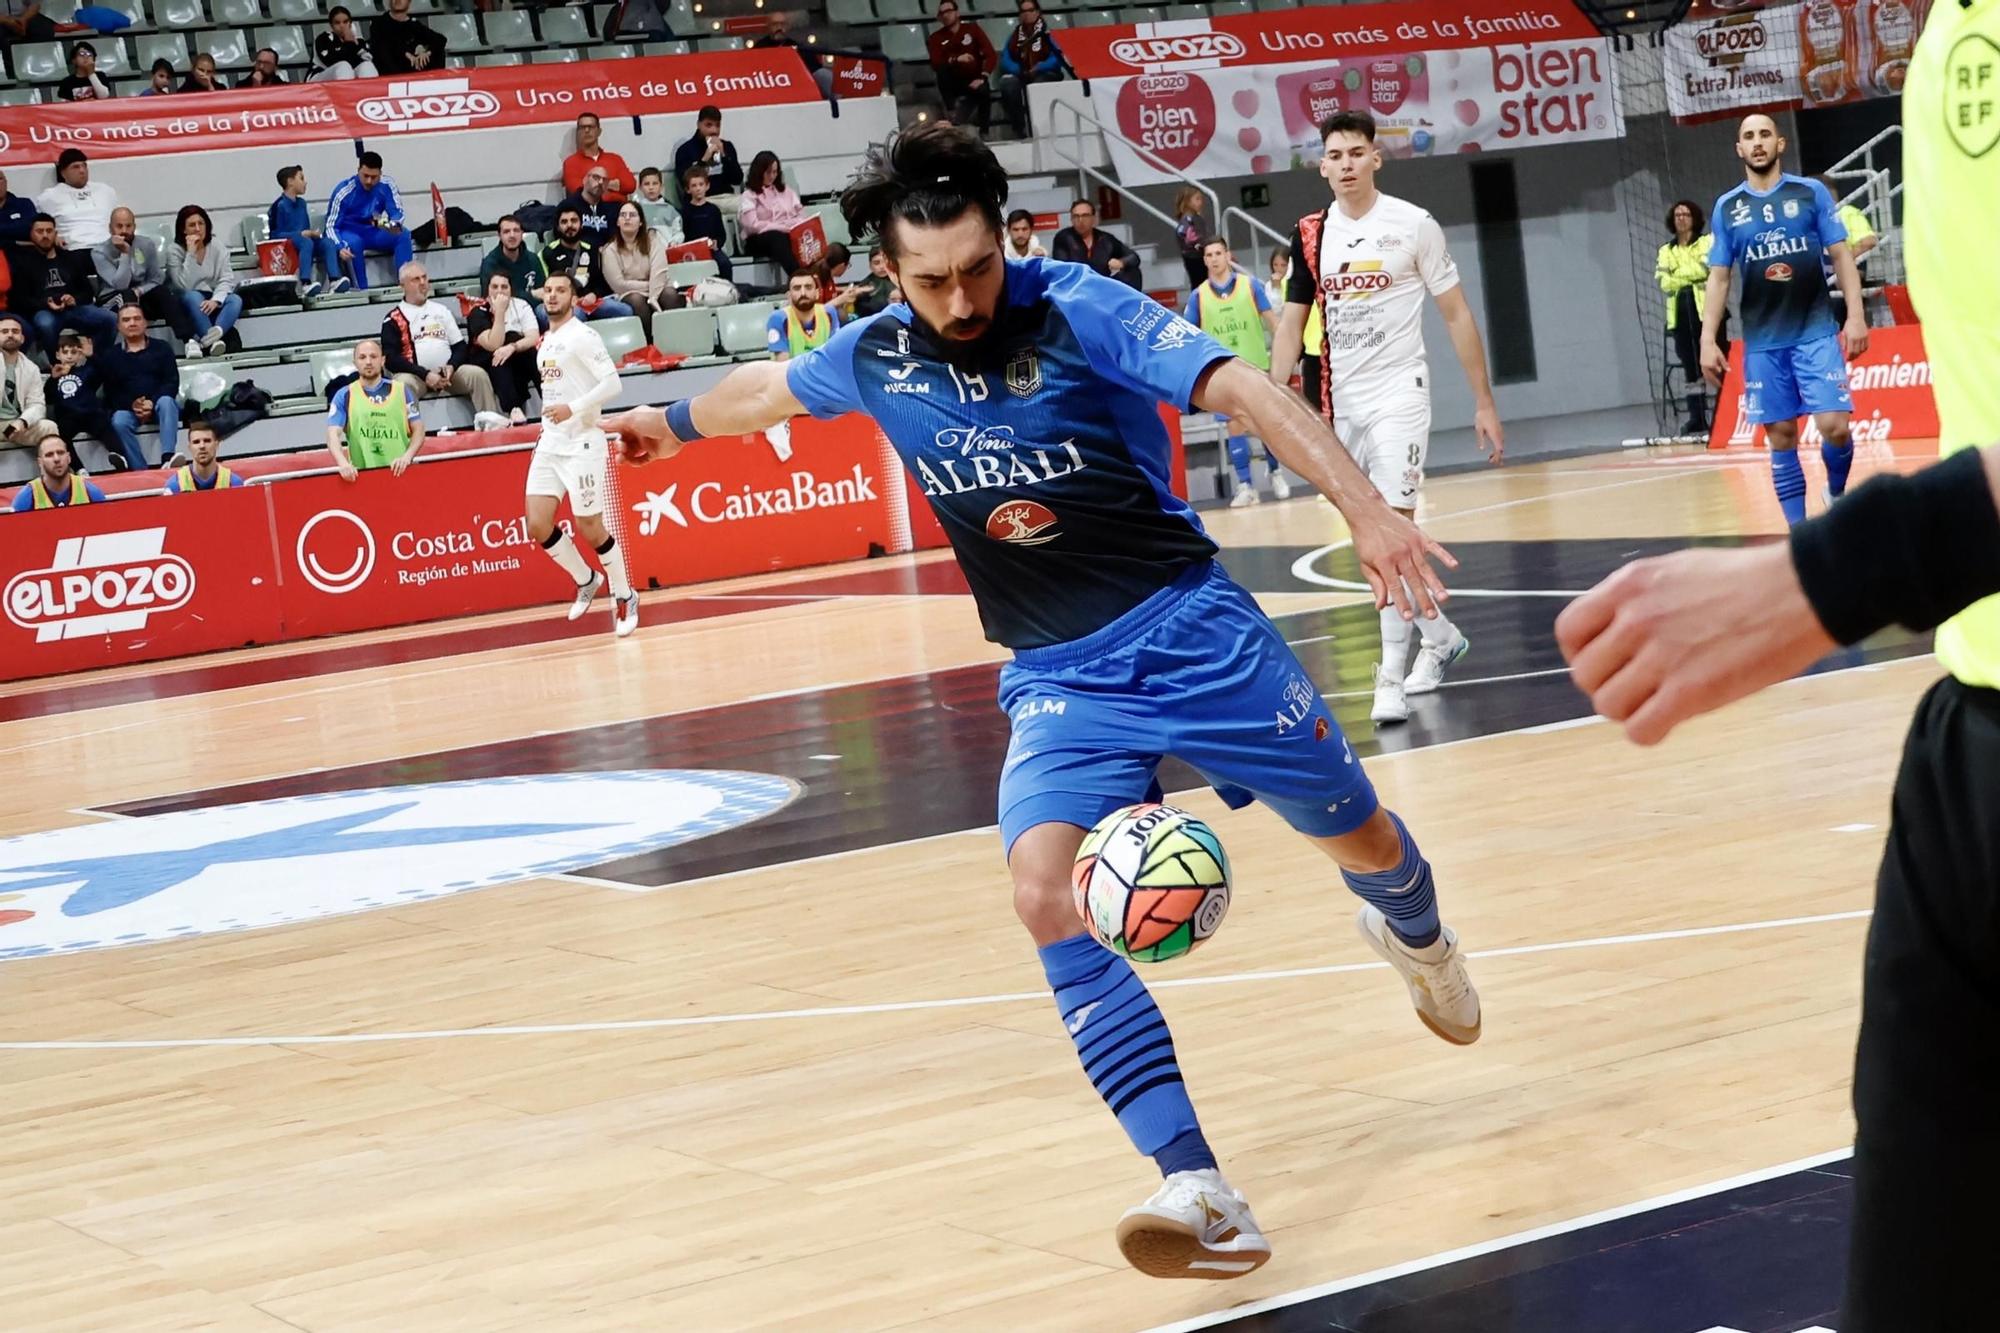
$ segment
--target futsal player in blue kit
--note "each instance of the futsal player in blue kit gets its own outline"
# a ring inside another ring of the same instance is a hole
[[[1797,453],[1799,415],[1811,413],[1821,434],[1829,503],[1844,493],[1853,458],[1849,421],[1852,407],[1845,360],[1865,353],[1869,340],[1858,274],[1832,195],[1822,183],[1781,171],[1786,142],[1770,115],[1752,114],[1740,123],[1734,149],[1744,164],[1746,181],[1718,198],[1711,216],[1712,244],[1701,339],[1701,364],[1710,381],[1720,385],[1728,363],[1718,342],[1734,266],[1745,270],[1741,306],[1745,341],[1744,408],[1748,420],[1766,427],[1775,490],[1788,525],[1805,519],[1805,480]],[[1846,303],[1846,326],[1838,328],[1823,294],[1824,261],[1830,263]]]
[[[1466,1045],[1480,1036],[1481,1010],[1453,931],[1440,923],[1431,870],[1401,820],[1383,808],[1316,687],[1256,602],[1224,573],[1194,512],[1169,490],[1169,443],[1158,404],[1248,418],[1275,455],[1340,509],[1376,599],[1414,614],[1444,595],[1429,559],[1451,557],[1385,503],[1317,414],[1176,314],[1080,264],[1002,256],[1006,172],[972,131],[938,123],[877,146],[841,201],[854,234],[878,234],[906,302],[843,327],[828,344],[785,362],[744,365],[694,400],[628,412],[606,423],[630,461],[669,457],[703,436],[754,433],[802,412],[828,418],[857,410],[872,415],[915,477],[951,541],[990,639],[1015,650],[999,688],[1013,731],[999,786],[999,819],[1019,916],[1034,939],[1061,1017],[1091,1081],[1139,1151],[1155,1159],[1164,1182],[1118,1223],[1117,1242],[1131,1264],[1154,1277],[1233,1278],[1261,1266],[1271,1251],[1242,1195],[1224,1181],[1196,1118],[1163,1016],[1131,966],[1086,935],[1072,897],[1071,867],[1087,829],[1115,809],[1160,795],[1155,770],[1165,754],[1187,761],[1235,808],[1260,799],[1327,852],[1362,903],[1358,921],[1365,939],[1402,977],[1423,1024],[1447,1041]]]

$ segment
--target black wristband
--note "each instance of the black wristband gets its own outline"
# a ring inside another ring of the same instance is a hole
[[[1823,627],[1838,643],[1851,644],[1891,624],[1926,631],[1984,597],[2000,592],[2000,517],[1979,449],[1966,449],[1911,476],[1879,475],[1838,501],[1824,516],[1792,527],[1789,546],[1802,589]]]

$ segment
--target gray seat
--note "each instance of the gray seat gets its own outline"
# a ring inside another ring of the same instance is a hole
[[[320,20],[321,8],[317,0],[269,0],[269,13],[272,20],[279,22],[297,23],[316,26]],[[349,5],[350,10],[354,11],[354,6]]]
[[[883,55],[893,61],[916,63],[927,63],[928,57],[924,29],[914,23],[896,23],[882,26],[876,30]]]
[[[923,0],[875,0],[875,10],[877,17],[886,21],[923,23],[929,16]]]
[[[162,28],[173,30],[187,29],[207,25],[207,16],[200,0],[152,0],[151,9],[155,24]]]
[[[474,66],[483,68],[520,66],[528,63],[526,55],[521,52],[493,52],[483,53],[474,58],[472,62]]]
[[[260,0],[210,0],[210,10],[213,22],[219,26],[247,26],[263,23],[264,16]]]
[[[584,49],[583,59],[591,61],[610,60],[628,60],[634,58],[637,53],[634,44],[615,44],[592,46]]]
[[[190,67],[190,55],[185,35],[179,32],[170,32],[137,37],[133,40],[135,61],[138,68],[149,71],[156,60],[165,58],[173,67],[177,78]]]
[[[582,58],[581,52],[573,47],[537,49],[529,53],[529,62],[533,64],[556,63],[578,63]]]
[[[287,24],[257,29],[251,34],[258,47],[269,47],[275,52],[281,68],[309,64],[312,59],[311,46],[301,26]]]
[[[0,88],[0,106],[19,106],[36,104],[42,101],[39,88]]]
[[[847,25],[871,25],[876,19],[871,0],[828,0],[827,10],[829,19],[835,23]]]
[[[681,309],[657,312],[653,318],[653,344],[665,353],[692,356],[712,356],[716,353],[717,319],[714,309],[702,307],[689,307]]]
[[[715,260],[694,260],[671,264],[667,267],[670,284],[677,287],[687,287],[692,286],[709,277],[717,276],[720,270]]]
[[[196,33],[193,48],[197,54],[205,52],[213,57],[218,70],[240,70],[250,67],[251,55],[244,33],[236,29],[217,29]]]
[[[539,45],[539,40],[534,33],[528,12],[521,10],[490,12],[483,16],[486,44],[495,49],[510,49],[529,50]]]
[[[592,42],[595,36],[591,31],[584,12],[581,8],[565,6],[543,9],[539,24],[541,40],[551,45],[559,44],[580,47]]]
[[[683,39],[663,42],[650,42],[642,44],[641,51],[644,56],[650,57],[683,55],[690,54],[692,50],[691,44]]]
[[[474,14],[452,14],[427,16],[423,21],[445,39],[446,50],[451,53],[470,55],[486,48],[490,44],[483,40]]]
[[[270,239],[268,212],[259,212],[247,215],[240,220],[238,230],[243,251],[254,258],[257,252],[257,244]]]
[[[734,354],[768,350],[767,326],[770,315],[779,308],[777,302],[761,301],[722,307],[718,312],[718,331],[722,350]]]
[[[641,320],[636,317],[617,317],[590,321],[589,326],[601,339],[615,366],[631,353],[648,345],[648,334]]]
[[[328,381],[353,372],[355,368],[351,346],[318,351],[311,355],[312,381],[314,392],[324,397]]]
[[[88,41],[97,53],[96,71],[107,79],[129,76],[134,72],[130,47],[122,37],[100,35],[83,39]]]

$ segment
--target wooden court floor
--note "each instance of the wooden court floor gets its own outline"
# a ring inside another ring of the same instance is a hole
[[[1369,761],[1375,782],[1424,845],[1486,1001],[1484,1040],[1462,1051],[1431,1038],[1350,927],[1353,904],[1330,867],[1261,808],[1230,814],[1207,792],[1182,798],[1219,828],[1237,869],[1237,898],[1224,930],[1190,961],[1149,970],[1210,1138],[1274,1241],[1274,1261],[1236,1284],[1153,1283],[1123,1268],[1110,1230],[1156,1183],[1082,1077],[1010,903],[995,836],[981,828],[640,892],[556,876],[300,924],[0,962],[0,1328],[44,1330],[1145,1329],[1843,1147],[1866,913],[1901,733],[1936,664],[1926,656],[1800,679],[1640,752],[1609,726],[1579,721],[1411,749]],[[613,640],[606,634],[105,706],[0,724],[4,836],[118,822],[86,811],[182,792],[997,661],[964,598],[885,595],[761,605]],[[1780,530],[1761,458],[1618,453],[1438,479],[1425,521],[1445,543],[1731,538]],[[1210,516],[1225,545],[1314,548],[1340,539],[1332,511],[1301,500]],[[1349,593],[1306,584],[1262,597],[1275,612],[1352,603]],[[1487,600],[1526,607],[1536,589],[1499,587]],[[815,573],[722,589],[753,597]]]

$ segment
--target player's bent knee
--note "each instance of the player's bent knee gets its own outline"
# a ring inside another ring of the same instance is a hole
[[[1401,838],[1386,807],[1379,807],[1362,824],[1346,834],[1314,839],[1342,869],[1357,873],[1379,873],[1396,867],[1402,860]]]
[[[1014,906],[1017,915],[1039,947],[1082,933],[1084,927],[1076,909],[1074,890],[1067,877],[1036,876],[1028,878],[1017,877],[1014,886]]]

